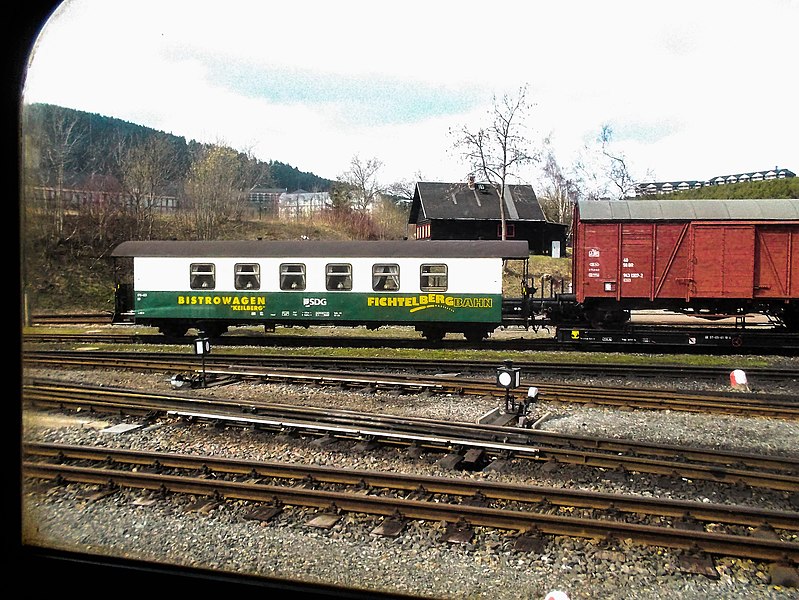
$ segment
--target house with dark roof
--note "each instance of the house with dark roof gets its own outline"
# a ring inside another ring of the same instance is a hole
[[[491,240],[502,239],[499,191],[492,185],[470,181],[457,183],[420,182],[416,184],[408,221],[408,238],[418,240]],[[527,240],[531,254],[562,256],[565,252],[566,225],[547,221],[531,185],[507,185],[503,200],[507,231],[506,238],[512,240]]]

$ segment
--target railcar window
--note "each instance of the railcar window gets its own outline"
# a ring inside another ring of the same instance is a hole
[[[352,268],[351,264],[326,264],[326,286],[327,290],[352,290]]]
[[[215,289],[215,265],[211,263],[192,263],[190,266],[190,285],[191,289]]]
[[[260,290],[260,265],[256,263],[255,264],[245,263],[237,263],[234,268],[234,280],[235,289],[240,290]]]
[[[280,286],[281,290],[305,290],[306,286],[306,268],[305,264],[297,263],[285,263],[280,265]]]
[[[372,274],[373,281],[372,286],[374,291],[395,291],[399,289],[400,285],[400,276],[399,265],[395,264],[374,264],[372,270]]]
[[[447,291],[448,283],[447,264],[422,264],[420,270],[420,289],[423,291],[435,291],[442,292]]]

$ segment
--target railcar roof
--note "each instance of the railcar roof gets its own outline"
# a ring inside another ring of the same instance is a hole
[[[527,241],[519,240],[494,241],[488,240],[464,241],[431,240],[419,241],[319,241],[215,240],[211,241],[129,241],[121,243],[111,252],[114,257],[327,257],[335,258],[360,257],[434,258],[529,258],[529,249]]]
[[[710,199],[706,200],[670,199],[630,199],[628,200],[580,200],[579,205],[580,219],[584,221],[669,220],[679,221],[694,220],[799,220],[799,199]]]

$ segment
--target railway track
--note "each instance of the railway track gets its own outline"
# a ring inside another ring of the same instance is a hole
[[[253,379],[329,386],[336,385],[352,388],[392,388],[431,393],[506,397],[505,390],[497,386],[493,378],[481,379],[469,375],[496,372],[496,365],[475,361],[431,361],[391,359],[392,373],[373,371],[378,366],[373,359],[353,359],[346,357],[273,357],[236,355],[204,357],[204,366],[200,371],[197,356],[182,354],[148,353],[24,351],[23,360],[28,366],[57,367],[131,369],[170,373],[188,373],[187,381],[201,372],[205,380]],[[568,373],[573,377],[578,374],[626,377],[633,373],[639,378],[656,378],[665,373],[682,378],[721,377],[722,370],[666,367],[643,367],[639,370],[629,365],[573,365],[530,363],[517,363],[524,373],[521,387],[506,394],[514,403],[526,401],[529,388],[537,388],[540,398],[551,401],[658,410],[664,409],[691,412],[705,411],[717,413],[799,419],[799,403],[794,397],[782,394],[755,394],[739,392],[686,392],[631,387],[627,384],[615,387],[554,383],[533,378],[536,372],[549,377]],[[799,379],[795,370],[764,369],[750,373],[754,379],[793,381]],[[408,371],[423,371],[429,375],[404,375]],[[342,368],[371,370],[346,370]]]
[[[389,367],[398,372],[445,373],[456,373],[464,375],[488,376],[495,374],[499,361],[448,358],[439,360],[392,357],[389,363],[375,361],[373,357],[304,355],[296,353],[275,355],[237,353],[226,355],[221,353],[206,357],[207,363],[224,367],[229,365],[269,367],[306,370],[309,363],[324,370],[385,370]],[[713,367],[676,364],[627,364],[603,362],[563,362],[518,360],[513,362],[526,376],[530,374],[565,377],[619,377],[640,380],[666,380],[671,379],[724,382],[729,380],[731,367]],[[25,349],[22,356],[24,362],[78,365],[104,361],[112,364],[116,361],[132,364],[136,361],[145,369],[153,362],[168,362],[175,365],[184,364],[187,370],[197,367],[197,358],[184,352],[140,352],[106,351],[95,349],[91,351],[49,350]],[[750,380],[774,383],[799,383],[799,369],[786,367],[761,367],[746,368]]]
[[[576,343],[556,339],[554,329],[551,335],[532,337],[522,327],[516,332],[511,327],[500,336],[494,336],[477,344],[455,337],[435,342],[426,341],[411,329],[396,336],[348,329],[345,335],[333,328],[320,328],[309,334],[303,329],[288,333],[254,333],[250,328],[232,331],[212,339],[216,346],[351,348],[435,349],[501,351],[554,351],[574,353],[619,352],[625,353],[656,352],[660,354],[752,355],[795,356],[799,353],[799,334],[776,334],[751,346],[697,345],[659,343],[655,345],[631,342],[609,344],[584,342]],[[167,345],[185,345],[193,343],[194,337],[170,337],[157,333],[131,332],[121,330],[88,333],[24,332],[24,340],[29,342],[52,343],[113,343]],[[721,330],[714,329],[714,335],[721,335]],[[64,322],[51,324],[68,324]]]
[[[780,490],[799,493],[799,458],[763,456],[696,448],[679,447],[591,437],[569,436],[518,428],[335,410],[320,411],[317,407],[302,407],[210,397],[155,393],[96,386],[79,386],[58,381],[34,380],[23,385],[23,399],[27,406],[141,415],[151,418],[159,415],[234,427],[256,428],[276,432],[289,431],[318,438],[349,440],[365,445],[376,443],[412,448],[423,448],[443,454],[444,465],[466,469],[500,468],[508,459],[518,457],[537,461],[576,465],[629,472],[641,472]]]
[[[408,520],[444,521],[450,524],[449,534],[468,535],[467,529],[479,526],[516,531],[518,548],[530,547],[544,536],[572,536],[599,539],[624,538],[640,544],[699,551],[709,554],[799,564],[799,513],[763,510],[751,508],[496,483],[487,481],[438,478],[277,463],[267,463],[211,457],[47,444],[25,444],[23,474],[26,478],[96,486],[110,494],[125,488],[159,493],[179,493],[200,496],[215,504],[230,499],[262,504],[252,510],[249,517],[267,521],[278,515],[286,505],[316,508],[335,516],[342,511],[380,516],[385,519],[375,533],[397,535]]]
[[[112,312],[87,312],[85,313],[65,313],[61,314],[51,313],[35,313],[30,316],[30,323],[33,325],[56,325],[67,324],[71,325],[94,324],[111,324],[113,316]]]

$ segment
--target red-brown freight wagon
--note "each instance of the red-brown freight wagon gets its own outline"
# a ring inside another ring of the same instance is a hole
[[[621,323],[629,317],[629,310],[666,309],[713,317],[756,312],[780,318],[792,329],[799,326],[799,199],[694,200],[663,199],[634,199],[617,201],[580,201],[575,209],[573,259],[573,282],[575,298],[593,324]]]

